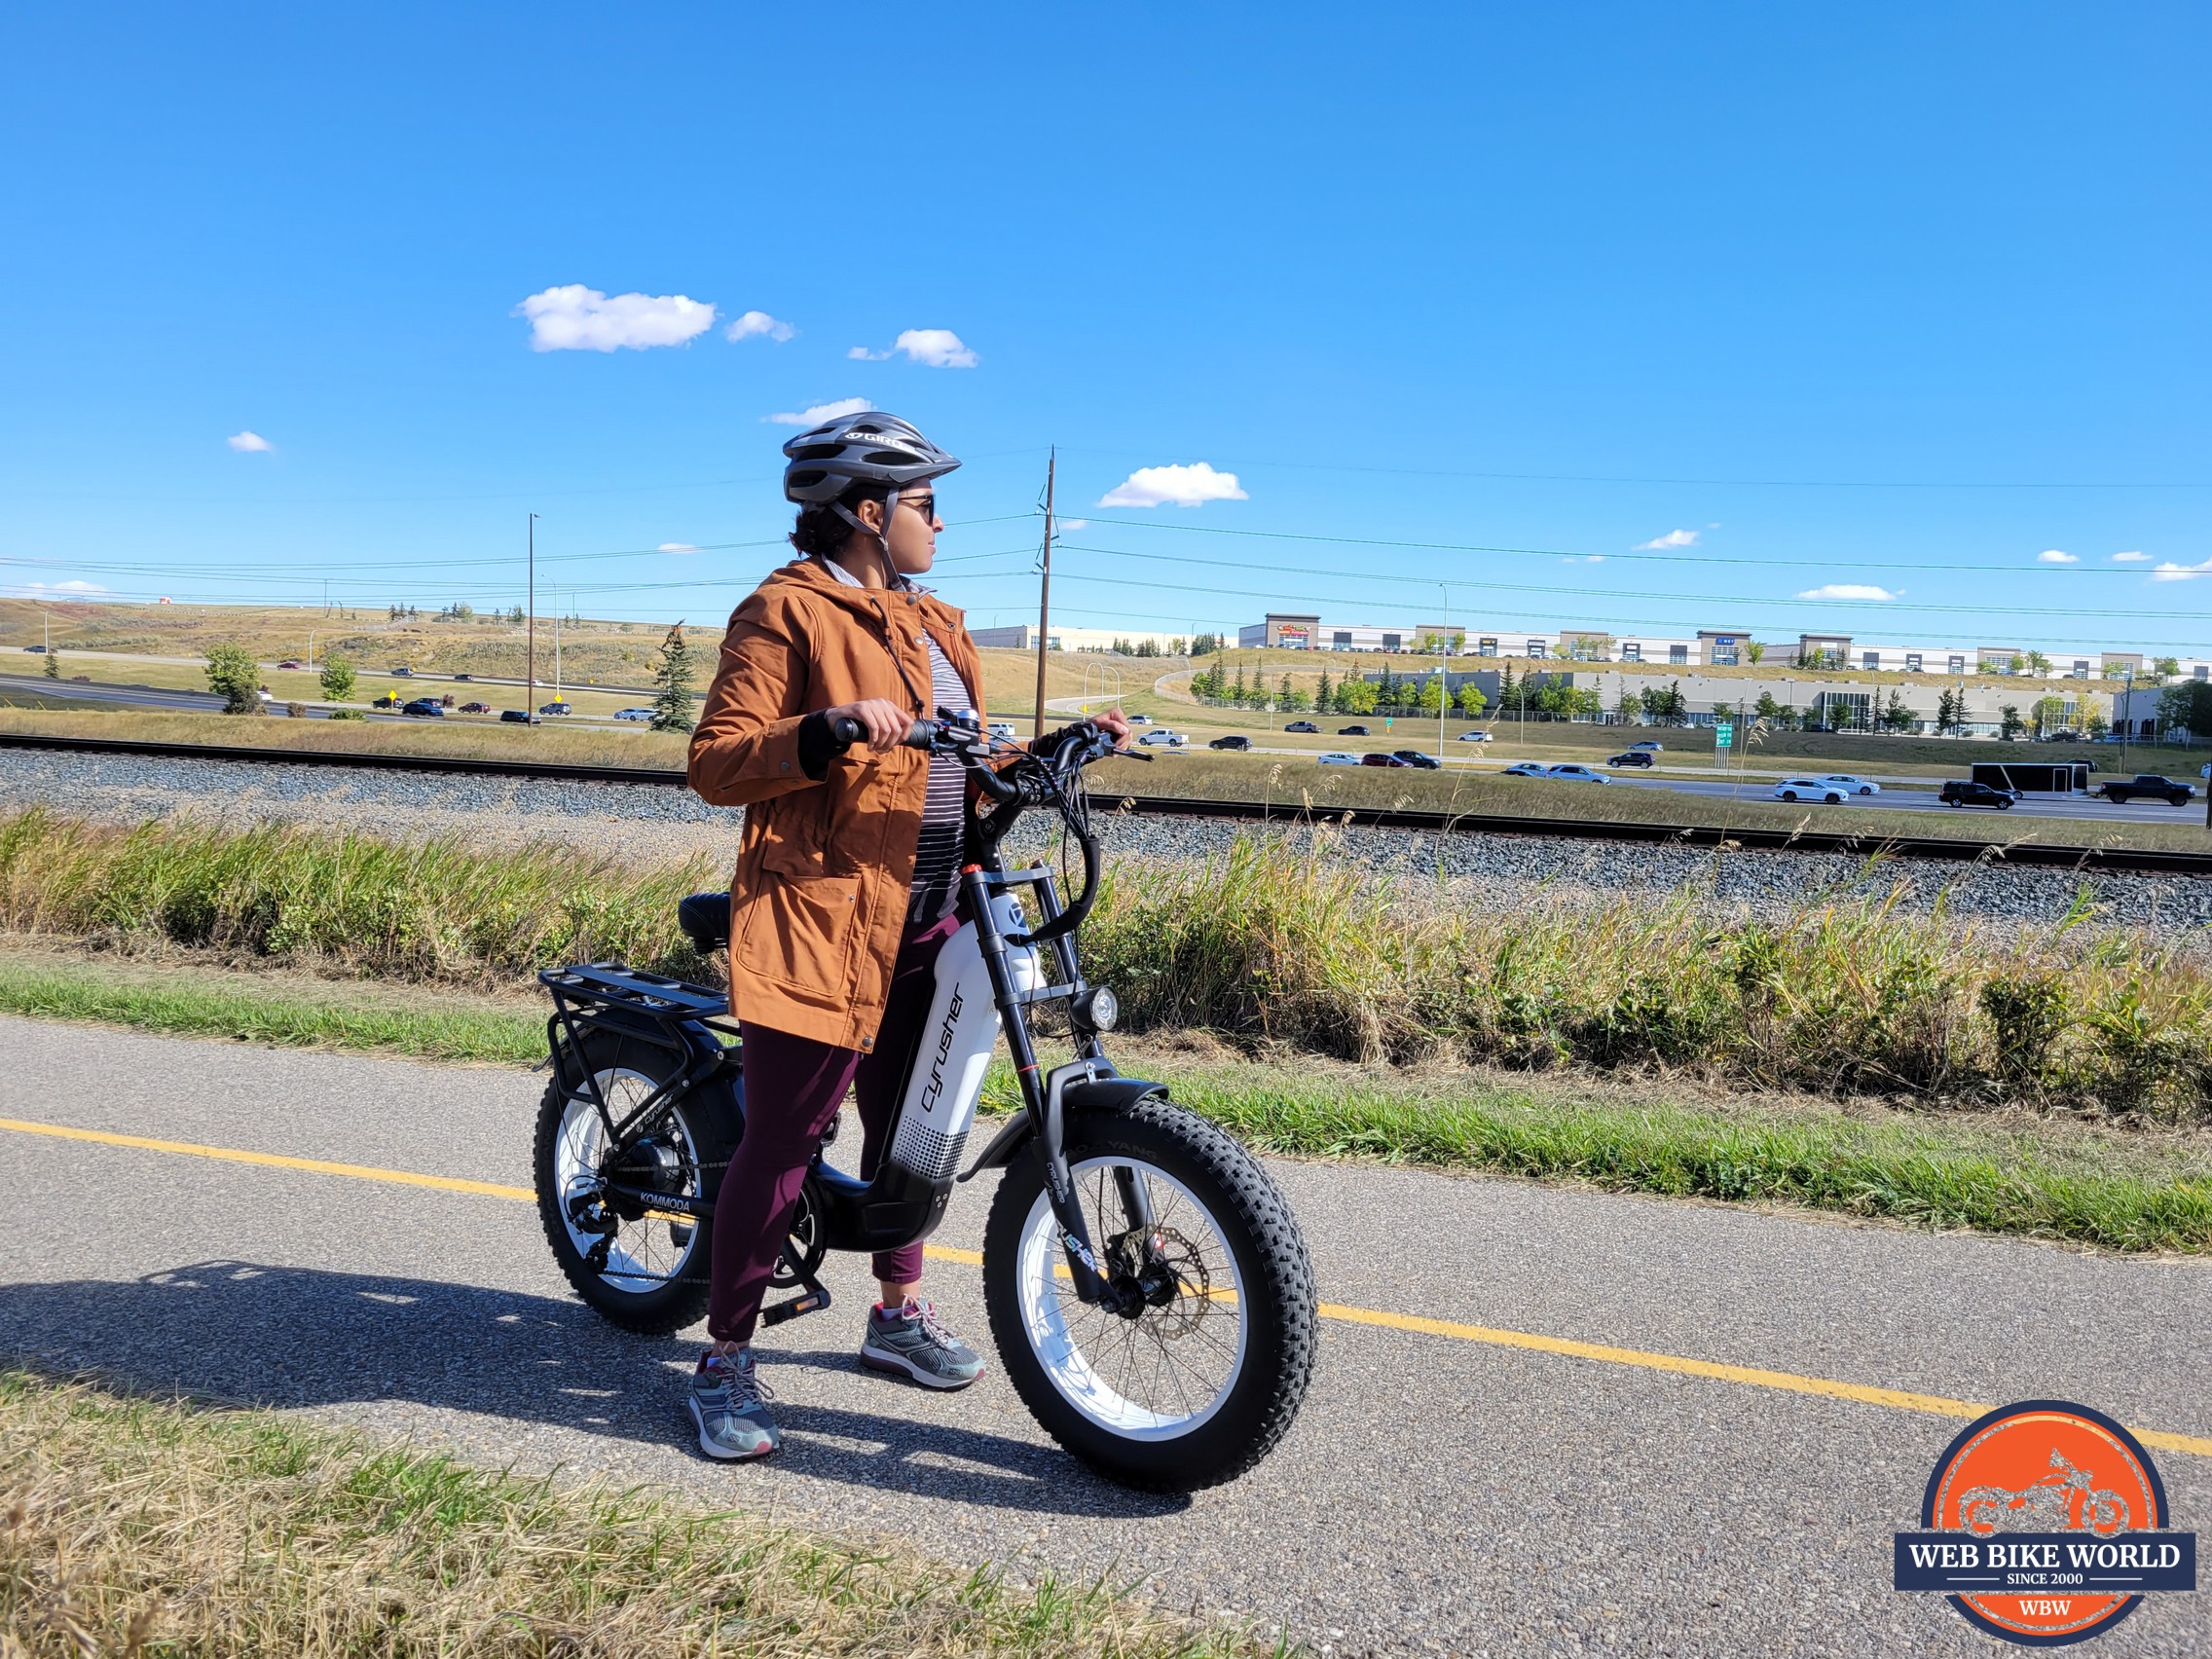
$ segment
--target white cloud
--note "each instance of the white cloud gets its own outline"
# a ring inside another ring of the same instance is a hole
[[[685,555],[700,552],[699,546],[693,544],[679,542],[666,542],[658,545],[657,551],[666,554]]]
[[[1187,465],[1177,464],[1138,469],[1101,498],[1097,505],[1112,507],[1149,507],[1163,504],[1195,506],[1210,500],[1248,499],[1235,473],[1218,472],[1206,461]]]
[[[1593,564],[1604,562],[1605,555],[1592,555],[1579,556],[1571,555],[1563,556],[1561,562],[1569,564],[1576,563],[1584,563]]]
[[[966,346],[953,331],[941,329],[910,329],[902,332],[888,350],[878,351],[860,346],[852,347],[846,354],[849,360],[883,361],[902,351],[912,361],[939,368],[975,368],[980,363],[977,353]]]
[[[2079,563],[2078,556],[2058,549],[2046,549],[2037,555],[2037,563],[2052,565],[2069,565]]]
[[[2195,579],[2212,574],[2212,558],[2196,565],[2186,566],[2171,562],[2160,562],[2151,573],[2151,580],[2161,582],[2183,581]]]
[[[724,333],[725,339],[735,342],[757,336],[764,336],[779,344],[789,341],[797,332],[792,324],[778,319],[761,311],[751,310],[742,313],[730,323]]]
[[[1683,529],[1677,529],[1645,542],[1634,545],[1633,551],[1659,551],[1687,547],[1696,544],[1699,538],[1699,532]]]
[[[79,579],[68,579],[55,583],[35,582],[14,586],[1,590],[17,597],[33,598],[84,598],[107,595],[112,591],[102,585]]]
[[[590,350],[607,352],[625,348],[636,350],[683,344],[710,328],[716,316],[716,307],[682,295],[654,296],[635,292],[613,296],[576,284],[549,288],[525,299],[511,313],[529,318],[532,324],[531,346],[534,350]]]
[[[762,419],[769,424],[802,426],[813,426],[823,422],[846,415],[860,413],[872,407],[866,398],[853,397],[814,406],[798,412],[776,413]]]
[[[1089,520],[1078,517],[1058,521],[1057,529],[1059,534],[1069,534],[1081,531],[1088,526]]]
[[[249,428],[228,437],[225,441],[236,453],[269,453],[273,448],[269,441]]]
[[[2111,557],[2113,562],[2125,563],[2144,563],[2150,561],[2150,555],[2141,551],[2123,551],[2115,553]]]
[[[1829,583],[1796,594],[1799,600],[1822,601],[1837,601],[1858,600],[1886,602],[1901,597],[1902,590],[1891,591],[1875,585],[1847,583]]]

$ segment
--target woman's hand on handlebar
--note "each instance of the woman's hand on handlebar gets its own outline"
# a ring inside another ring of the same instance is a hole
[[[880,751],[896,748],[904,741],[914,721],[913,714],[885,698],[860,700],[823,711],[833,732],[838,730],[838,721],[848,719],[860,726],[869,748]]]
[[[1092,722],[1114,739],[1117,748],[1125,749],[1129,746],[1130,724],[1122,711],[1117,709],[1103,711],[1088,717]]]

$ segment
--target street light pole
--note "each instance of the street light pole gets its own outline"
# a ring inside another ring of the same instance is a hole
[[[535,524],[537,514],[534,512],[527,514],[528,552],[527,603],[528,612],[526,643],[526,695],[525,723],[535,723]]]

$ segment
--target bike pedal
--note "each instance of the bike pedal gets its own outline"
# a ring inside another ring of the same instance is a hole
[[[759,1319],[764,1325],[773,1326],[804,1314],[827,1309],[832,1302],[828,1288],[813,1283],[800,1295],[781,1303],[763,1309]]]

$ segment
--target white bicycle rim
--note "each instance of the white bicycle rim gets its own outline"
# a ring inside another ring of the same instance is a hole
[[[1088,1419],[1116,1436],[1138,1441],[1172,1440],[1200,1428],[1218,1412],[1243,1371],[1248,1336],[1243,1289],[1234,1254],[1209,1209],[1178,1180],[1139,1159],[1095,1158],[1075,1164],[1071,1174],[1095,1247],[1123,1229],[1112,1170],[1127,1165],[1147,1184],[1156,1224],[1197,1250],[1208,1280],[1201,1294],[1189,1281],[1175,1302],[1131,1319],[1084,1304],[1075,1295],[1058,1226],[1046,1193],[1041,1191],[1020,1232],[1015,1281],[1024,1332],[1053,1387]],[[1146,1399],[1130,1398],[1140,1383]]]
[[[624,1222],[610,1240],[607,1267],[600,1276],[633,1295],[647,1292],[682,1274],[701,1236],[697,1225],[677,1223],[650,1215],[636,1222]],[[607,1137],[600,1116],[587,1101],[567,1101],[554,1152],[554,1174],[564,1224],[577,1252],[587,1255],[598,1243],[601,1235],[581,1230],[570,1219],[569,1200],[579,1193],[598,1189]],[[621,1068],[601,1071],[593,1081],[617,1123],[646,1098],[658,1085],[639,1071]],[[663,1121],[676,1130],[698,1185],[699,1152],[681,1114],[670,1113]]]

